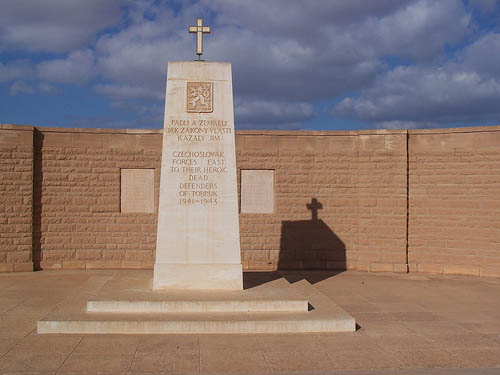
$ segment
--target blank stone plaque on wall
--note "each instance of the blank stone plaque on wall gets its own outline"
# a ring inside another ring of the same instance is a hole
[[[154,213],[154,169],[121,169],[121,213]]]
[[[241,170],[241,213],[271,214],[274,213],[274,170]]]

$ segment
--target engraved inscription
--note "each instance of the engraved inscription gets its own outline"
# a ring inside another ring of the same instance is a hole
[[[166,134],[170,135],[177,145],[169,153],[169,161],[167,165],[171,174],[178,176],[178,204],[183,206],[190,205],[211,205],[216,206],[220,204],[222,179],[230,172],[227,157],[221,146],[228,141],[227,137],[233,137],[232,128],[227,120],[212,118],[197,119],[181,118],[170,118],[166,123],[164,130]],[[217,150],[210,150],[214,145]]]
[[[212,142],[219,142],[223,140],[223,135],[232,135],[232,129],[229,125],[227,120],[211,119],[200,119],[196,120],[178,119],[172,119],[169,126],[165,127],[164,132],[170,134],[175,134],[179,143],[190,142],[203,142],[207,141]]]
[[[209,113],[213,111],[213,86],[211,82],[187,82],[187,112],[200,113]]]
[[[172,166],[170,166],[170,173],[184,176],[184,181],[179,183],[178,189],[179,201],[179,205],[193,205],[197,204],[206,205],[218,205],[219,186],[217,180],[218,175],[228,173],[228,169],[225,165],[226,161],[224,151],[172,151]]]

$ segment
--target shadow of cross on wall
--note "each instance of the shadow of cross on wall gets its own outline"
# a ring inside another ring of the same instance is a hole
[[[346,270],[346,248],[344,243],[323,220],[318,218],[318,210],[323,208],[323,204],[313,197],[310,203],[306,204],[305,209],[311,210],[311,220],[287,221],[282,221],[279,261],[278,264],[278,269],[309,269],[332,270]]]
[[[316,198],[312,198],[312,202],[311,203],[306,205],[307,208],[311,210],[312,218],[311,220],[313,221],[317,221],[318,219],[318,209],[322,209],[323,207],[323,205],[322,204],[318,202]]]

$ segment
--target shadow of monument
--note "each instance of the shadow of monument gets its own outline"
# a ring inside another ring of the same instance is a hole
[[[34,131],[34,141],[33,180],[33,216],[32,239],[32,259],[35,271],[41,270],[40,261],[41,263],[41,227],[42,205],[41,201],[42,199],[42,182],[43,178],[42,161],[42,151],[44,136],[41,132],[36,129]]]
[[[311,210],[312,216],[311,220],[287,221],[282,221],[279,258],[276,272],[244,273],[244,289],[250,288],[283,277],[292,283],[304,279],[313,284],[338,274],[346,270],[346,247],[344,243],[330,228],[324,221],[318,218],[318,210],[324,207],[316,198],[312,198],[311,203],[306,205],[307,209]]]

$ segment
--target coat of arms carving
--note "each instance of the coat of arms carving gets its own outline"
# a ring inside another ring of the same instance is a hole
[[[187,112],[203,113],[212,112],[213,108],[212,82],[187,82]]]

